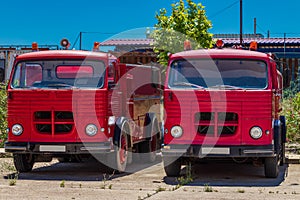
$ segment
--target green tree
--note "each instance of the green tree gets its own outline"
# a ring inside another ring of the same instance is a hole
[[[6,84],[0,83],[0,147],[3,147],[5,141],[7,137],[6,128],[7,130],[7,101],[6,88]]]
[[[282,116],[283,114],[286,118],[287,130],[287,134],[288,142],[293,143],[299,143],[300,141],[300,93],[298,93],[292,97],[285,98],[283,101],[283,107]]]
[[[189,40],[193,49],[206,48],[212,47],[213,41],[212,35],[208,31],[212,26],[211,22],[207,19],[206,14],[204,7],[201,3],[196,4],[191,0],[186,0],[187,4],[186,6],[184,0],[181,0],[175,4],[171,4],[172,8],[172,12],[170,16],[167,16],[167,10],[164,8],[160,9],[159,13],[156,14],[157,24],[155,24],[155,29],[151,36],[154,40],[153,47],[154,45],[154,50],[158,55],[158,60],[161,65],[166,66],[168,61],[168,53],[174,53],[179,52],[184,50],[184,41]]]

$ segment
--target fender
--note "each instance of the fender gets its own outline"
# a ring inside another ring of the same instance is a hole
[[[280,116],[281,127],[281,131],[282,141],[284,143],[286,143],[286,131],[287,133],[286,128],[286,121],[285,116]]]
[[[127,118],[123,117],[121,117],[117,119],[116,122],[114,131],[113,142],[114,145],[119,146],[120,137],[123,126],[125,126],[126,123],[128,126],[128,128],[130,128]],[[126,133],[129,134],[131,133]]]
[[[280,120],[276,120],[278,119],[274,120],[274,146],[275,153],[279,153],[280,149],[281,141],[282,138],[281,137],[282,132],[281,134],[281,125]]]

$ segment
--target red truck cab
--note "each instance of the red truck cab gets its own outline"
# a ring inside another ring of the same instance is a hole
[[[285,123],[285,117],[279,115],[282,92],[282,75],[277,69],[275,60],[268,54],[248,50],[219,48],[215,49],[192,50],[177,53],[170,56],[164,92],[164,105],[166,116],[164,127],[163,157],[165,173],[169,176],[179,176],[182,164],[205,159],[232,158],[239,161],[248,159],[261,160],[264,164],[266,177],[277,177],[279,169],[279,162],[284,163]]]
[[[8,139],[5,145],[5,151],[13,153],[15,167],[20,172],[26,172],[31,170],[35,162],[44,161],[51,161],[54,156],[63,161],[78,160],[92,155],[108,166],[119,171],[125,171],[127,164],[131,162],[133,153],[142,153],[145,159],[150,162],[155,160],[156,152],[160,147],[161,135],[159,109],[150,109],[161,103],[160,91],[150,83],[154,74],[159,75],[157,67],[149,66],[139,66],[120,64],[116,58],[108,53],[70,50],[54,50],[28,53],[17,56],[14,65],[8,85],[8,124],[9,128]],[[133,81],[141,79],[145,82]],[[143,110],[138,109],[143,106]]]

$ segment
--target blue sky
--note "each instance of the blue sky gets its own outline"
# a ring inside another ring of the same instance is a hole
[[[109,38],[114,38],[119,33],[118,37],[140,37],[145,27],[153,27],[156,22],[155,15],[161,8],[166,8],[170,13],[172,4],[178,0],[111,0],[107,1],[95,0],[75,1],[77,0],[53,0],[49,1],[33,0],[15,0],[13,1],[1,1],[1,6],[0,17],[1,21],[0,36],[0,45],[9,44],[30,44],[34,41],[40,44],[59,44],[59,41],[64,37],[69,39],[72,46],[74,44],[79,32],[84,32],[82,41],[83,48],[88,49],[92,48],[93,41],[103,41]],[[284,32],[289,37],[300,37],[300,17],[299,12],[300,4],[300,0],[243,0],[243,20],[244,24],[243,27],[244,33],[253,33],[253,18],[257,17],[257,32],[265,35],[269,29],[271,37],[283,37]],[[212,33],[239,33],[239,0],[193,0],[196,2],[201,2],[205,7],[208,19],[212,20],[213,28],[209,31]]]

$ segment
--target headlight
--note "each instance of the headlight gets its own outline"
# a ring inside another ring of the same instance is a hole
[[[98,130],[97,126],[93,124],[88,124],[90,125],[87,125],[85,130],[87,135],[92,136],[96,135]]]
[[[263,133],[261,128],[256,126],[257,127],[252,127],[250,131],[250,134],[253,139],[257,139],[261,138]]]
[[[18,136],[22,134],[23,132],[23,128],[20,124],[16,124],[12,126],[12,131],[13,135]]]
[[[177,138],[181,137],[183,133],[183,129],[179,126],[176,126],[172,127],[171,131],[171,135],[175,138]]]

